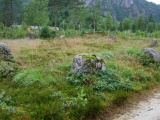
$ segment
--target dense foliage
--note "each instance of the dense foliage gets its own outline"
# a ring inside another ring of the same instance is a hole
[[[71,30],[88,31],[93,32],[100,31],[104,32],[105,31],[113,31],[119,29],[117,30],[124,31],[131,31],[135,33],[138,31],[147,32],[152,33],[160,30],[160,24],[155,22],[158,19],[154,17],[155,12],[153,13],[149,12],[147,16],[143,14],[141,14],[138,16],[133,16],[132,14],[126,13],[124,9],[122,8],[117,7],[113,7],[113,1],[111,1],[107,3],[103,1],[98,1],[93,4],[86,6],[85,3],[80,0],[73,0],[75,1],[67,0],[24,0],[20,0],[8,1],[0,0],[1,5],[0,6],[1,9],[0,16],[2,16],[0,20],[3,24],[5,27],[9,27],[13,25],[14,24],[22,24],[23,20],[29,26],[50,26],[59,27],[61,31],[62,30],[73,29]],[[105,10],[103,5],[107,5],[108,7],[108,4],[112,6],[110,13],[103,14],[101,10]],[[22,32],[24,33],[16,32],[20,34],[18,35],[12,36],[5,34],[10,38],[18,38],[22,37],[26,35],[26,33]],[[151,8],[153,8],[154,4],[146,2],[143,1],[135,1],[136,4],[138,2],[141,7],[143,2],[147,5],[150,5]],[[115,17],[113,11],[122,12],[123,15],[119,14],[117,15],[120,15],[121,19],[115,19]],[[9,29],[8,31],[14,32],[11,34],[16,34],[13,29],[13,31]],[[0,37],[6,37],[4,35]]]

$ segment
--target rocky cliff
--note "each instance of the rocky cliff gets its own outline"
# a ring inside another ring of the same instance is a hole
[[[143,13],[147,18],[151,13],[154,17],[155,21],[159,21],[160,23],[160,12],[159,14],[160,9],[160,5],[157,5],[151,2],[149,2],[145,0],[100,0],[102,4],[101,5],[103,14],[105,15],[108,10],[114,17],[115,18],[118,20],[123,20],[124,18],[129,16],[130,14],[133,18],[138,16],[138,15]],[[87,6],[91,5],[96,4],[96,1],[98,0],[82,0],[85,1]]]

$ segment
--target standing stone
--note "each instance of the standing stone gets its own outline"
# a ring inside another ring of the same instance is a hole
[[[87,74],[89,73],[98,72],[102,70],[106,70],[106,66],[103,60],[104,59],[100,59],[102,58],[95,56],[97,55],[85,54],[78,54],[80,55],[76,55],[73,60],[72,67],[71,71],[75,73],[78,72],[82,72]]]
[[[160,62],[160,54],[158,52],[151,48],[144,48],[142,51],[144,54],[149,56],[155,60],[155,61]]]
[[[158,47],[158,42],[155,38],[151,43],[150,46],[151,47]]]
[[[0,43],[0,60],[5,59],[13,59],[13,54],[12,56],[11,51],[9,47],[4,43]]]

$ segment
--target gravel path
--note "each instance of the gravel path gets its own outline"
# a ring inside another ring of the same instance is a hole
[[[138,105],[134,106],[131,110],[127,111],[124,115],[116,115],[114,119],[112,120],[160,120],[160,92],[158,93],[156,93],[150,96],[149,97],[146,101],[141,101]]]

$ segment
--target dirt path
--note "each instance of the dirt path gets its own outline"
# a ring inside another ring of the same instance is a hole
[[[139,102],[138,104],[132,107],[133,108],[127,111],[126,112],[126,113],[122,115],[123,114],[116,114],[112,120],[160,120],[160,91],[158,92],[157,92],[151,95],[144,101]]]

